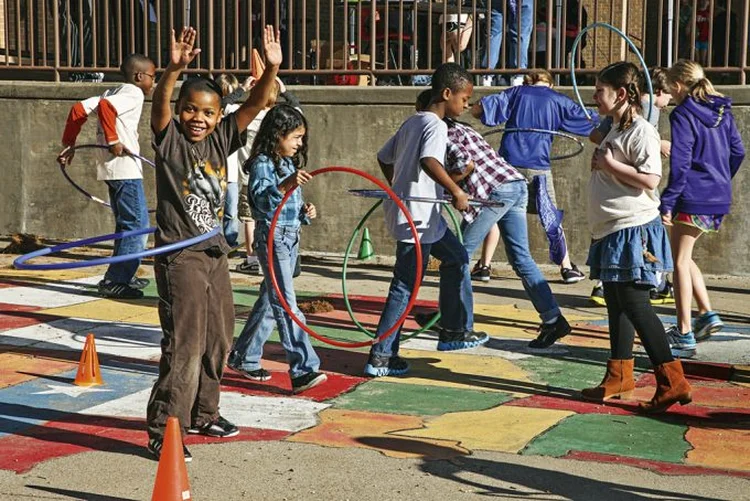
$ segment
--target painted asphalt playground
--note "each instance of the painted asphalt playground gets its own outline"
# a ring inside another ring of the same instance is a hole
[[[750,278],[709,279],[713,300],[728,326],[700,349],[697,360],[684,364],[694,389],[694,403],[657,418],[639,416],[635,399],[604,406],[581,401],[577,391],[600,381],[608,352],[605,310],[588,304],[589,281],[569,287],[553,281],[552,286],[574,331],[562,342],[544,351],[527,348],[538,320],[517,279],[506,269],[499,278],[476,286],[476,323],[493,337],[483,348],[456,352],[436,352],[436,337],[429,332],[403,344],[401,353],[413,366],[408,377],[371,380],[362,376],[367,350],[342,350],[315,342],[330,381],[301,395],[291,396],[284,355],[275,337],[266,349],[264,366],[274,376],[266,383],[252,382],[229,370],[224,376],[221,413],[241,427],[243,433],[227,442],[190,436],[187,442],[195,458],[188,468],[194,499],[483,499],[488,496],[519,499],[750,499],[750,306],[747,289]],[[160,332],[153,283],[138,301],[101,300],[94,291],[100,269],[63,272],[18,272],[7,267],[12,257],[2,257],[0,282],[0,499],[78,499],[111,500],[150,499],[157,464],[145,453],[144,408],[158,368]],[[335,306],[332,312],[307,315],[317,331],[340,340],[366,339],[353,328],[340,295],[340,262],[334,259],[307,259],[302,276],[295,282],[300,302],[321,298]],[[388,270],[359,264],[351,269],[352,304],[359,321],[374,330],[389,281]],[[94,333],[105,385],[85,388],[72,385],[85,336]],[[238,333],[256,297],[259,278],[233,274]],[[653,394],[654,379],[644,354],[639,350],[636,399],[646,400]],[[417,309],[435,306],[436,278],[428,277]],[[673,307],[658,307],[665,324],[673,320]],[[410,317],[407,330],[417,326]]]

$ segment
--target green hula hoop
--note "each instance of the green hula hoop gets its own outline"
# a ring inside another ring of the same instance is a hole
[[[347,276],[349,257],[355,241],[366,222],[375,210],[382,205],[383,200],[379,200],[370,208],[360,220],[355,228],[346,248],[342,273],[342,290],[345,307],[351,319],[358,329],[372,338],[377,338],[376,333],[371,332],[358,321],[355,316],[348,297]],[[434,324],[438,322],[440,318],[440,314],[438,311],[430,320],[429,322],[415,332],[401,336],[401,340],[407,340],[420,334],[432,328]],[[446,209],[455,229],[460,242],[463,243],[463,239],[459,223],[452,210]]]

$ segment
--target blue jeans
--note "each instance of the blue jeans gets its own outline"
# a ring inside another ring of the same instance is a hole
[[[517,10],[516,16],[512,14],[509,5],[506,10],[509,14],[508,25],[509,36],[508,47],[509,51],[507,68],[528,68],[528,53],[533,24],[533,0],[522,0],[521,6]],[[489,50],[485,49],[482,64],[485,68],[494,69],[497,65],[500,58],[500,53],[502,45],[503,25],[503,0],[492,0],[490,16],[490,35]],[[518,13],[521,17],[521,58],[519,62],[518,58]]]
[[[504,202],[504,207],[484,207],[476,218],[468,225],[464,223],[462,228],[464,244],[469,257],[478,248],[494,224],[499,225],[507,256],[515,272],[521,279],[526,292],[543,321],[548,321],[560,316],[560,310],[549,286],[530,253],[526,215],[528,199],[528,189],[525,180],[502,184],[490,194],[489,200]]]
[[[264,345],[272,333],[274,320],[278,329],[282,345],[285,349],[287,361],[290,367],[290,377],[295,378],[319,369],[320,361],[310,342],[309,337],[289,316],[279,303],[278,297],[269,278],[267,249],[268,235],[268,226],[257,222],[254,234],[254,248],[265,277],[259,291],[259,296],[235,345],[229,360],[231,365],[247,371],[252,371],[261,368],[261,359]],[[274,236],[274,269],[279,286],[292,311],[304,322],[306,318],[297,306],[292,276],[298,253],[300,231],[298,227],[277,227]]]
[[[441,261],[440,268],[439,302],[441,315],[440,325],[445,329],[457,331],[469,330],[473,328],[473,297],[468,256],[462,244],[451,231],[446,230],[445,235],[438,241],[431,244],[421,244],[423,259],[423,275],[426,269],[428,261],[427,256],[431,255]],[[416,245],[411,243],[397,242],[396,262],[388,296],[376,331],[378,336],[390,329],[404,312],[409,301],[416,277]],[[399,349],[400,329],[380,342],[373,345],[371,353],[388,357],[397,355]]]
[[[105,181],[108,187],[111,206],[115,220],[115,232],[145,229],[149,224],[148,209],[142,179],[129,179],[127,180],[115,180]],[[127,284],[132,280],[140,264],[140,258],[127,261],[111,264],[103,277],[110,282]],[[127,255],[143,251],[146,246],[148,235],[140,235],[116,240],[115,239],[113,256]]]
[[[227,185],[226,197],[224,206],[223,225],[223,232],[228,244],[232,247],[236,247],[239,231],[238,207],[239,191],[239,184],[236,182],[229,182]]]

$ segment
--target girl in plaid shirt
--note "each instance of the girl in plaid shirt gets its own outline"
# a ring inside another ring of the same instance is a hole
[[[233,350],[230,366],[250,379],[262,381],[270,379],[270,375],[260,364],[263,346],[272,332],[272,324],[262,321],[271,309],[288,360],[293,393],[302,392],[325,381],[327,376],[319,372],[320,360],[310,343],[308,335],[296,324],[282,307],[269,278],[268,268],[273,265],[279,287],[290,307],[297,317],[304,320],[304,316],[297,306],[292,277],[299,249],[300,226],[317,217],[314,204],[304,202],[300,187],[312,178],[303,168],[307,161],[308,129],[307,122],[300,111],[291,106],[282,104],[271,109],[264,118],[254,142],[250,158],[243,168],[248,175],[248,197],[255,225],[254,246],[265,278],[260,288],[259,295],[244,329]],[[273,262],[269,264],[267,252],[270,225],[274,214],[286,193],[291,190],[295,190],[283,208],[275,228]]]

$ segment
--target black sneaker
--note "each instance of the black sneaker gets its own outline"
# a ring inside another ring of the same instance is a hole
[[[312,372],[292,379],[292,393],[297,394],[307,390],[324,382],[328,379],[325,374],[317,372]]]
[[[598,305],[602,306],[606,306],[606,301],[604,296],[603,285],[599,281],[594,287],[590,295],[591,300]]]
[[[191,427],[188,431],[188,433],[195,434],[200,434],[218,438],[227,438],[235,436],[239,434],[239,428],[221,416],[215,419],[215,420],[200,427]]]
[[[258,261],[257,260],[250,262],[244,260],[236,266],[235,271],[242,273],[253,275],[258,275],[262,276],[263,274],[262,270]]]
[[[149,440],[147,447],[148,452],[154,456],[157,461],[160,459],[161,452],[163,445],[163,439],[156,438]],[[190,452],[187,447],[183,443],[183,453],[185,462],[187,463],[191,462],[193,458]]]
[[[262,382],[270,380],[272,376],[268,371],[263,368],[260,368],[256,370],[248,371],[241,368],[229,365],[231,366],[229,367],[246,378],[255,381],[260,381]]]
[[[453,331],[445,329],[441,329],[439,335],[439,339],[437,347],[437,351],[452,351],[476,347],[486,343],[489,339],[488,334],[478,331]]]
[[[438,312],[437,310],[427,312],[414,314],[414,318],[417,324],[421,327],[423,327],[429,323],[432,319]],[[436,331],[440,331],[440,324],[439,320],[430,328]]]
[[[140,299],[144,295],[142,291],[130,286],[129,284],[109,282],[104,280],[98,283],[98,290],[99,294],[105,297],[120,299]]]
[[[561,315],[556,322],[551,324],[543,323],[539,328],[539,336],[527,345],[532,348],[546,348],[554,344],[559,339],[563,338],[571,332],[571,327],[565,318]]]
[[[579,270],[575,264],[571,263],[572,268],[561,268],[561,275],[564,283],[569,284],[577,283],[585,278],[585,275]]]
[[[674,304],[675,302],[674,292],[672,283],[667,279],[665,282],[665,287],[662,289],[654,288],[650,290],[650,300],[651,304],[655,305],[670,304]]]
[[[477,262],[471,272],[471,279],[479,281],[486,282],[490,281],[491,275],[491,267],[482,265],[480,262]]]
[[[149,285],[150,281],[147,279],[143,278],[133,277],[128,285],[132,288],[138,289],[139,290],[143,289]]]
[[[398,376],[406,374],[409,372],[410,366],[408,362],[402,358],[396,355],[391,357],[375,354],[371,354],[365,367],[364,371],[365,375],[373,377],[394,376]]]

